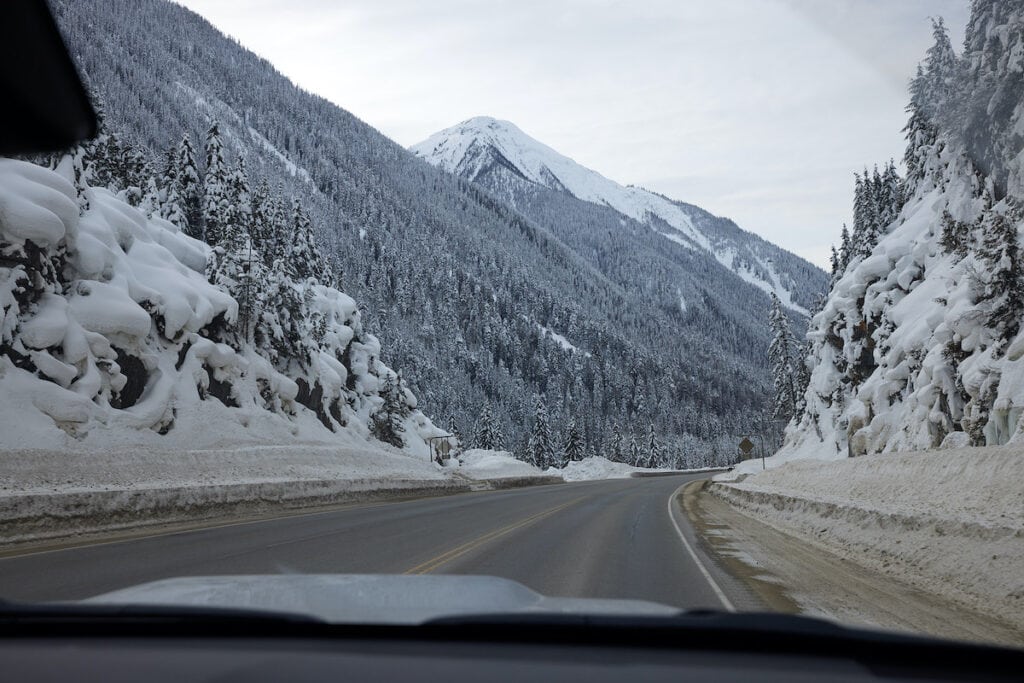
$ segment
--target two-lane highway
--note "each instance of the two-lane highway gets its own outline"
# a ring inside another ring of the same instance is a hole
[[[546,595],[646,599],[688,608],[722,609],[732,607],[713,576],[720,573],[704,555],[684,516],[673,510],[672,495],[684,483],[707,475],[676,476],[589,482],[347,507],[327,512],[286,517],[29,554],[0,559],[0,598],[15,600],[58,600],[77,599],[148,581],[177,576],[283,573],[430,573],[495,575],[516,580]]]

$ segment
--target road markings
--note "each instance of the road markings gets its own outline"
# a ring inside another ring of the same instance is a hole
[[[404,574],[426,574],[451,561],[466,554],[479,547],[489,542],[523,527],[527,526],[566,508],[580,501],[584,497],[580,497],[541,512],[509,525],[487,533],[468,542],[458,546],[405,571]]]
[[[705,566],[684,534],[680,526],[676,520],[673,508],[673,504],[682,489],[686,484],[675,490],[669,497],[667,510],[670,519],[684,546],[692,558],[694,562],[726,610],[732,612],[736,611],[735,607],[715,580]]]

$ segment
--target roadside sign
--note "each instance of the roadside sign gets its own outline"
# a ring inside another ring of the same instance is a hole
[[[739,450],[743,453],[744,457],[749,457],[755,446],[755,445],[749,438],[745,437],[739,444]]]

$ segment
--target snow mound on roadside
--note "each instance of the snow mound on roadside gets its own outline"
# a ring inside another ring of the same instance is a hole
[[[534,466],[513,457],[511,453],[504,451],[496,451],[480,449],[468,449],[459,456],[460,463],[459,472],[474,479],[494,479],[544,476],[545,472]]]
[[[571,461],[561,470],[557,470],[566,481],[582,481],[623,478],[630,478],[633,472],[645,470],[618,462],[614,462],[600,456],[592,456],[579,461]]]

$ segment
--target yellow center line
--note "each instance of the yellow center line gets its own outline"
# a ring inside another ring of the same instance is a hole
[[[464,544],[458,546],[405,571],[404,574],[425,574],[489,542],[520,528],[527,526],[568,507],[578,502],[583,497],[580,497],[544,511],[517,522],[485,534]]]

